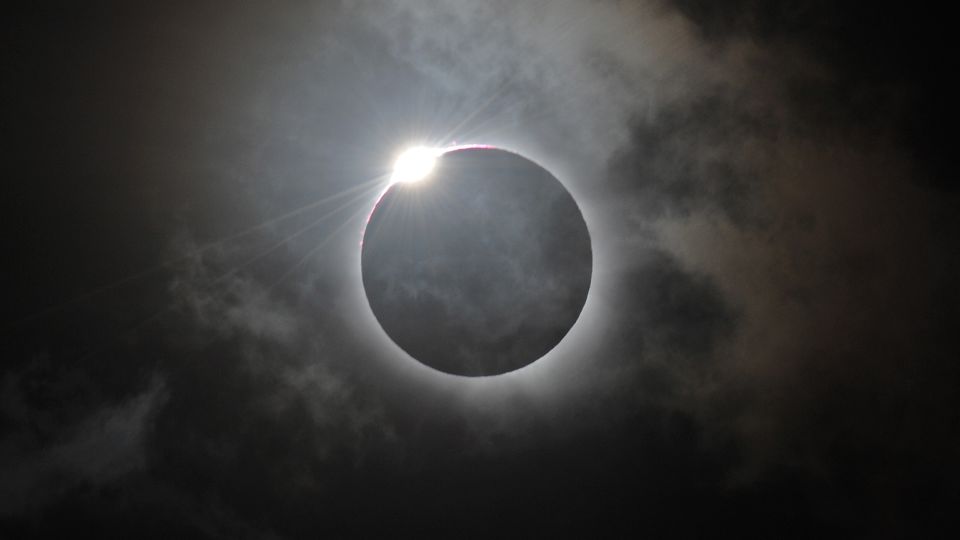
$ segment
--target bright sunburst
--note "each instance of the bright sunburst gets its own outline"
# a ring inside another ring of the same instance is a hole
[[[403,152],[396,161],[391,179],[391,183],[411,183],[424,179],[434,168],[439,151],[436,149],[425,147],[414,147]]]

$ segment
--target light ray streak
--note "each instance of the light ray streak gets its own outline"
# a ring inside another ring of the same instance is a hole
[[[388,175],[380,175],[329,196],[318,199],[280,215],[248,227],[230,235],[214,240],[191,250],[177,258],[161,262],[129,275],[95,287],[85,292],[47,307],[10,323],[3,332],[8,332],[18,327],[54,314],[82,302],[96,297],[102,294],[136,282],[160,271],[177,265],[222,245],[243,238],[272,225],[280,223],[303,213],[361,190],[367,193],[373,186],[382,182]]]

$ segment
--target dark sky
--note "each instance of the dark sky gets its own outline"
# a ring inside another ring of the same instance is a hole
[[[81,2],[5,13],[2,53],[5,254],[0,336],[0,537],[52,537],[84,533],[118,537],[251,538],[532,535],[690,537],[707,535],[933,537],[955,530],[960,491],[960,372],[957,345],[960,194],[950,163],[954,101],[946,81],[952,56],[946,15],[917,4],[840,5],[829,1],[442,1],[432,2]],[[398,352],[371,315],[360,285],[359,234],[397,151],[413,142],[502,145],[535,160],[562,181],[581,207],[593,242],[593,283],[581,318],[557,349],[529,367],[500,377],[469,379],[434,372]]]

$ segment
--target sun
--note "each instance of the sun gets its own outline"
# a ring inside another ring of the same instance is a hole
[[[391,184],[398,183],[410,183],[422,180],[428,176],[435,166],[436,160],[440,152],[436,149],[422,146],[408,149],[401,153],[395,162],[392,176],[391,177]]]

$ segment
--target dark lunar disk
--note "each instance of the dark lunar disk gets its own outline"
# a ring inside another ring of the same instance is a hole
[[[432,174],[421,182],[394,185],[385,193],[373,213],[364,236],[361,261],[363,283],[372,311],[392,340],[415,359],[442,372],[466,376],[487,376],[509,372],[530,364],[555,347],[575,323],[585,303],[591,279],[592,257],[590,238],[582,214],[570,194],[547,170],[519,155],[499,149],[475,148],[450,151],[440,157]]]

